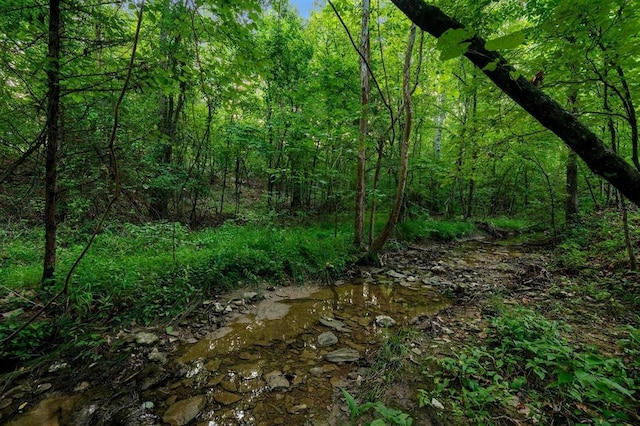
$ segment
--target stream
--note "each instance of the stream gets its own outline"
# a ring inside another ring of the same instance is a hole
[[[417,318],[432,317],[452,303],[438,291],[448,289],[491,287],[511,272],[521,253],[508,247],[484,245],[471,241],[449,250],[414,247],[391,259],[384,268],[361,268],[351,281],[327,286],[294,286],[228,295],[217,301],[205,301],[197,319],[186,319],[174,328],[133,332],[121,337],[129,342],[107,375],[91,374],[92,369],[100,369],[100,363],[87,367],[88,374],[75,375],[63,362],[60,370],[49,368],[51,377],[43,377],[29,388],[11,389],[0,399],[0,407],[4,407],[0,421],[12,426],[43,425],[230,425],[337,425],[345,407],[340,401],[340,388],[363,381],[385,333],[409,324]],[[19,404],[44,386],[38,402]],[[147,341],[139,338],[143,335],[156,337]],[[60,379],[74,381],[64,386]],[[7,416],[7,406],[14,410]],[[211,322],[212,317],[225,319]]]

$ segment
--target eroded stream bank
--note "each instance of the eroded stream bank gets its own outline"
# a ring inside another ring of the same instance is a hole
[[[86,425],[117,424],[140,425],[174,424],[231,425],[314,425],[343,424],[345,418],[339,392],[340,387],[357,388],[365,378],[386,326],[420,326],[449,304],[442,291],[457,297],[470,298],[503,285],[521,268],[524,254],[516,248],[468,241],[446,251],[441,247],[414,247],[400,253],[391,253],[385,268],[357,270],[353,281],[326,287],[285,287],[258,294],[247,292],[205,302],[199,310],[172,327],[161,330],[139,330],[123,333],[118,338],[128,342],[116,353],[110,355],[107,370],[101,362],[73,373],[71,364],[59,359],[41,376],[8,389],[0,401],[2,421],[9,420],[9,425]],[[436,336],[430,344],[437,345],[452,330],[441,330],[442,337]]]

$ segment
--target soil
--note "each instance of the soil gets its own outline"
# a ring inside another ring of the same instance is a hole
[[[221,425],[348,425],[349,416],[341,388],[358,397],[367,395],[412,415],[415,425],[443,425],[442,414],[433,408],[420,408],[415,391],[426,386],[421,361],[427,355],[446,354],[460,344],[483,340],[496,298],[506,304],[534,307],[552,317],[561,315],[580,331],[575,338],[602,348],[613,348],[619,336],[617,330],[628,319],[603,301],[592,300],[587,312],[584,299],[574,300],[570,290],[572,278],[554,269],[552,252],[544,247],[476,238],[451,244],[413,245],[385,253],[383,267],[353,269],[346,278],[327,286],[316,285],[250,289],[199,302],[170,324],[128,329],[107,337],[107,344],[95,349],[96,362],[74,361],[73,354],[45,360],[35,367],[19,369],[3,377],[0,401],[0,422],[12,425],[149,425],[174,424]],[[411,349],[400,371],[389,379],[373,371],[383,337],[402,327],[413,330],[403,342]],[[347,354],[357,353],[357,358],[340,362],[328,361],[330,353],[338,349],[350,350]],[[328,331],[336,334],[338,343],[327,347],[319,346],[317,337]],[[380,315],[388,316],[398,323],[389,330],[380,324]],[[364,416],[358,424],[371,420]]]

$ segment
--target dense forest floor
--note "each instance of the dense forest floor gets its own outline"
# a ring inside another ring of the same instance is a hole
[[[58,352],[5,372],[0,407],[1,420],[10,424],[174,424],[306,424],[409,424],[409,415],[416,424],[638,424],[636,393],[640,364],[640,336],[637,313],[638,276],[625,270],[623,263],[577,251],[568,241],[556,248],[529,243],[525,237],[498,242],[478,235],[455,242],[394,244],[383,257],[383,267],[353,267],[343,277],[330,276],[312,286],[273,286],[267,282],[239,291],[195,299],[171,315],[145,325],[133,323],[112,332],[94,330],[93,340],[75,342],[75,352]],[[340,343],[321,346],[316,339],[332,331]],[[398,323],[386,329],[383,314]],[[212,342],[222,342],[229,350],[218,351]],[[262,329],[256,336],[243,330]],[[285,323],[296,325],[285,333]]]

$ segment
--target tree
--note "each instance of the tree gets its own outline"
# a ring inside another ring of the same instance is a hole
[[[354,245],[359,248],[363,247],[365,235],[364,230],[366,199],[366,145],[368,129],[369,111],[369,81],[370,45],[369,32],[370,0],[363,0],[362,5],[362,16],[360,48],[361,111],[359,121],[359,129],[357,151],[356,184],[355,219],[354,230]]]
[[[57,170],[59,131],[60,97],[60,53],[61,13],[59,0],[49,0],[49,35],[47,61],[47,84],[48,88],[47,103],[47,131],[46,154],[45,203],[45,249],[42,282],[46,284],[54,277],[56,261],[57,205]]]
[[[605,146],[598,136],[582,123],[573,115],[523,77],[518,75],[514,67],[510,65],[502,55],[495,51],[487,49],[484,39],[468,30],[459,22],[445,14],[437,7],[425,4],[422,0],[391,0],[395,5],[423,30],[438,38],[447,33],[455,39],[454,45],[497,86],[545,127],[553,132],[581,157],[592,171],[606,179],[636,204],[640,206],[640,173],[620,156]]]

